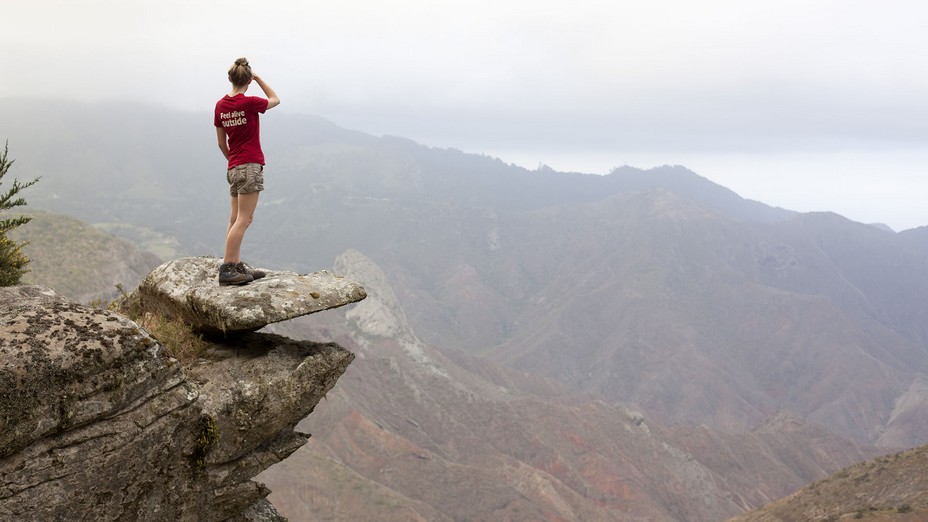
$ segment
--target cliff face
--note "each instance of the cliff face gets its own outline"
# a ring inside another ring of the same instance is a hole
[[[165,348],[134,322],[116,313],[78,305],[41,286],[0,287],[0,519],[61,520],[281,520],[265,498],[270,490],[250,479],[303,445],[309,436],[292,431],[297,422],[307,416],[341,376],[355,356],[337,345],[298,341],[272,334],[248,333],[215,342],[205,354],[185,367],[165,354]]]

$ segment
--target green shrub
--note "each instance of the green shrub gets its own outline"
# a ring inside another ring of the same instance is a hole
[[[22,248],[27,242],[18,243],[7,238],[7,232],[30,221],[32,217],[20,216],[15,218],[0,219],[0,286],[10,286],[19,284],[22,277],[27,271],[26,266],[30,261],[23,253]],[[38,178],[23,184],[14,178],[11,188],[4,193],[0,192],[0,216],[5,211],[26,204],[25,199],[16,195],[22,190],[36,183]],[[2,185],[2,179],[8,172],[14,160],[8,160],[8,143],[0,156],[0,185]]]

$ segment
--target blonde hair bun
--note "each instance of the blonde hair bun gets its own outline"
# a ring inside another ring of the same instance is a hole
[[[246,85],[252,80],[253,74],[247,59],[248,58],[243,57],[236,59],[233,66],[229,69],[228,74],[229,81],[234,85],[238,87]]]

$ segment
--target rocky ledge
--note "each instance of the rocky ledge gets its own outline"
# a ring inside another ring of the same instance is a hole
[[[354,355],[336,345],[297,341],[270,334],[246,333],[214,343],[197,361],[184,366],[165,354],[163,346],[134,322],[114,312],[95,309],[70,302],[49,289],[35,286],[0,288],[0,520],[77,520],[214,521],[283,520],[266,500],[268,489],[250,479],[304,444],[308,436],[293,432],[294,425],[311,412],[346,369]],[[290,276],[252,287],[256,293],[267,292],[269,301],[288,291]],[[181,265],[207,267],[206,261]],[[321,297],[327,287],[316,287]],[[242,289],[228,292],[242,296]]]
[[[360,301],[367,296],[362,285],[325,271],[304,275],[291,272],[266,270],[267,276],[243,286],[219,286],[217,278],[221,260],[211,257],[187,257],[165,263],[151,272],[143,281],[135,292],[143,309],[155,311],[161,315],[180,319],[201,333],[212,334],[225,334],[254,331],[266,325]]]

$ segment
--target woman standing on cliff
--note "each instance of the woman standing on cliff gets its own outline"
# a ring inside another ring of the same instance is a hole
[[[227,180],[230,184],[231,210],[226,238],[224,258],[218,277],[220,285],[240,285],[265,276],[265,273],[248,268],[241,260],[241,246],[245,232],[252,222],[259,194],[263,189],[263,168],[265,161],[260,142],[259,114],[278,105],[280,101],[274,90],[258,76],[254,74],[246,58],[238,58],[227,73],[233,90],[216,103],[214,121],[217,132],[218,146],[228,161]],[[267,98],[244,95],[252,81],[256,82]]]

